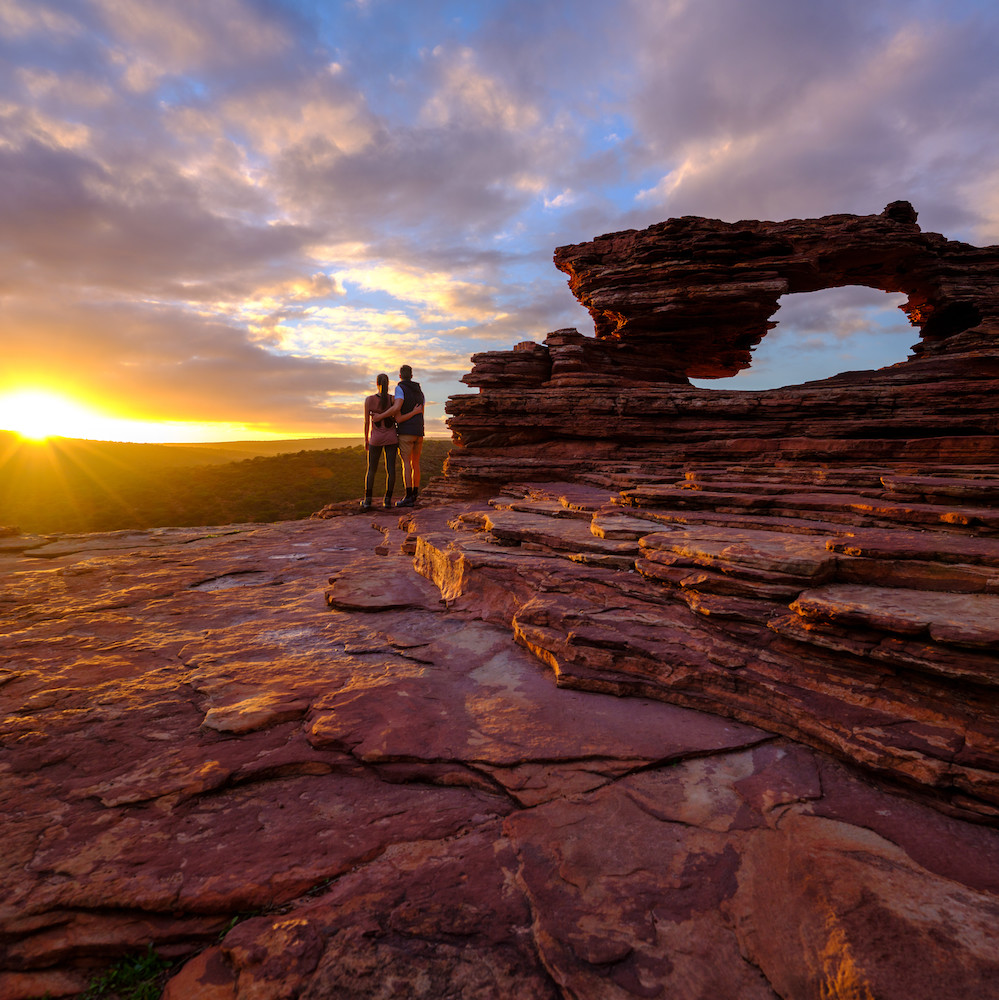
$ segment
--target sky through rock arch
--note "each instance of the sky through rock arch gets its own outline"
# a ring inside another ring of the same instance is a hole
[[[779,299],[779,310],[770,318],[777,323],[754,349],[751,366],[729,379],[691,379],[693,385],[711,389],[765,390],[823,379],[848,371],[876,369],[904,361],[911,353],[910,347],[919,341],[919,330],[911,326],[900,308],[907,300],[905,293],[888,293],[864,286],[845,286],[804,293],[786,294]]]

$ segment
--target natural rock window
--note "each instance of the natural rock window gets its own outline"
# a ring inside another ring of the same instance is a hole
[[[919,339],[919,331],[911,326],[901,308],[908,298],[903,293],[887,293],[861,286],[845,286],[812,292],[786,294],[779,299],[779,310],[770,319],[777,324],[753,350],[751,367],[732,377],[720,379],[692,379],[692,384],[702,388],[722,390],[763,390],[795,385],[827,378],[848,371],[874,370],[906,360],[911,354],[911,348]]]

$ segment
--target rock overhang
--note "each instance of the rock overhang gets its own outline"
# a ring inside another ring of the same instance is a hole
[[[593,316],[596,341],[628,346],[637,355],[647,359],[645,381],[670,381],[731,376],[751,366],[751,350],[773,327],[780,296],[857,284],[908,296],[902,307],[925,343],[936,343],[985,324],[992,335],[999,331],[999,247],[977,248],[920,230],[910,203],[897,200],[877,216],[831,215],[816,219],[775,222],[744,220],[732,223],[696,217],[675,218],[646,228],[610,233],[588,242],[556,248],[554,264],[569,276],[569,288]]]

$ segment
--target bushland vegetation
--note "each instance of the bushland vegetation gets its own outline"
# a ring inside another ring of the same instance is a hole
[[[0,526],[15,526],[28,533],[88,532],[171,526],[192,526],[271,521],[305,518],[328,503],[361,497],[366,459],[363,444],[336,448],[299,447],[308,442],[292,442],[300,451],[273,454],[279,443],[261,442],[262,454],[232,462],[231,455],[246,455],[253,443],[212,447],[100,442],[55,438],[37,444],[0,431]],[[426,439],[423,452],[422,483],[440,473],[451,440]],[[401,466],[397,466],[397,494],[403,495]],[[383,471],[376,485],[376,493],[383,489]]]

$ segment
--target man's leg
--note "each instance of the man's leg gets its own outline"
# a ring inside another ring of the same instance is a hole
[[[420,460],[424,438],[422,436],[416,438],[413,444],[410,459],[412,471],[412,501],[414,505],[418,497],[421,478],[421,473]]]
[[[413,474],[411,458],[415,441],[420,439],[410,435],[399,435],[399,450],[402,460],[403,476],[406,489],[406,496],[395,505],[397,506],[413,506]]]
[[[408,491],[413,485],[412,477],[411,456],[415,437],[406,435],[399,435],[398,439],[399,443],[399,453],[402,463],[402,467],[404,483]]]
[[[416,437],[413,441],[410,459],[412,474],[411,484],[414,489],[418,489],[420,485],[421,477],[420,459],[424,437]]]

